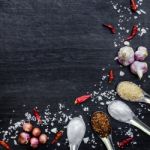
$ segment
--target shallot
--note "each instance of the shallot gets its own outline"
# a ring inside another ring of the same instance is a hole
[[[37,148],[39,144],[39,140],[37,138],[33,137],[32,137],[30,141],[30,146],[33,148]]]
[[[31,132],[33,128],[33,125],[30,123],[24,123],[23,126],[23,130],[26,132]]]
[[[41,133],[41,130],[38,128],[34,128],[32,132],[32,135],[36,137],[39,137]]]
[[[24,132],[20,133],[20,134],[18,138],[18,142],[21,144],[28,144],[30,139],[30,135],[28,133]]]
[[[140,79],[144,76],[142,75],[145,74],[148,70],[148,66],[146,62],[135,61],[130,67],[131,72],[134,74],[138,75],[139,79]]]
[[[144,59],[148,56],[148,52],[146,47],[141,46],[139,47],[138,48],[138,49],[135,53],[135,59],[139,61],[141,61],[146,60]]]
[[[47,142],[48,138],[46,134],[41,134],[39,138],[39,142],[42,144],[45,144]]]
[[[122,65],[127,66],[133,63],[134,61],[134,53],[133,48],[128,46],[125,46],[121,48],[120,49],[118,53],[118,60]]]

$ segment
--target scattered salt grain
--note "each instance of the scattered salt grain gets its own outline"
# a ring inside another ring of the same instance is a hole
[[[131,45],[130,44],[130,42],[128,41],[124,41],[124,45],[127,46]]]
[[[58,148],[61,144],[59,143],[57,143]]]
[[[84,107],[83,110],[84,111],[86,112],[90,110],[89,109],[88,107]]]
[[[131,128],[129,128],[127,132],[124,134],[127,135],[133,137],[133,132]]]
[[[121,71],[119,72],[121,73],[119,73],[121,77],[125,75],[125,72]]]
[[[89,137],[85,137],[87,138],[83,138],[84,143],[87,144],[89,140]]]
[[[53,133],[57,133],[58,132],[57,128],[52,128],[54,129],[51,129],[52,134]]]
[[[139,35],[142,36],[147,33],[147,30],[145,28],[141,28],[143,29],[140,29],[140,31]]]

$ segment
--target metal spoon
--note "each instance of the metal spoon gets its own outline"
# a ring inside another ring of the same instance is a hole
[[[130,101],[133,102],[144,102],[150,104],[150,95],[143,91],[139,86],[132,82],[126,81],[122,81],[124,82],[120,82],[117,87],[117,89],[116,89],[119,96],[124,100]]]
[[[69,123],[67,127],[67,135],[69,142],[70,150],[78,150],[78,149],[85,134],[86,128],[85,124],[83,119],[78,117],[76,117],[72,119]]]
[[[112,142],[111,131],[111,127],[109,121],[109,120],[106,114],[102,112],[96,112],[92,114],[91,120],[91,124],[94,131],[98,134],[105,145],[107,149],[108,150],[115,150]]]
[[[127,123],[132,125],[140,129],[144,132],[150,136],[150,127],[145,124],[140,120],[137,118],[128,105],[121,101],[116,100],[112,102],[108,105],[108,111],[111,116],[115,119],[119,121]]]

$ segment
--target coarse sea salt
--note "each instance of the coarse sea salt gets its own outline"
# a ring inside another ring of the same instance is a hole
[[[121,70],[119,74],[121,77],[125,75],[125,72],[122,71]]]
[[[122,45],[122,41],[123,43],[125,39],[126,39],[128,35],[125,34],[128,33],[129,35],[129,31],[130,32],[132,28],[130,28],[127,26],[125,26],[131,22],[132,25],[132,20],[134,19],[138,19],[140,17],[140,21],[142,18],[139,16],[145,15],[148,13],[143,9],[141,7],[137,10],[137,13],[133,13],[131,10],[130,5],[122,7],[122,2],[117,2],[113,0],[110,0],[109,3],[110,4],[113,6],[114,11],[118,12],[117,13],[118,21],[117,19],[117,24],[118,28],[117,29],[116,38],[114,38],[113,44],[114,42],[114,47],[118,47]],[[143,27],[142,25],[142,31],[137,35],[142,36],[147,33],[147,27]],[[141,5],[143,4],[143,1],[137,1],[138,5],[142,6]]]

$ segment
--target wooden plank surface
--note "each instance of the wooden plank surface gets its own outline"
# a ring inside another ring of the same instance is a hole
[[[75,116],[80,114],[84,116],[85,121],[89,122],[89,119],[80,108],[75,107],[71,101],[76,97],[83,94],[87,91],[92,91],[97,89],[92,85],[99,83],[102,72],[101,69],[106,66],[106,72],[112,67],[115,71],[117,76],[115,82],[111,85],[106,84],[106,88],[110,86],[115,89],[115,87],[120,80],[131,80],[137,83],[140,83],[145,91],[149,92],[150,86],[150,82],[146,75],[144,79],[140,82],[135,76],[130,74],[128,68],[122,68],[126,73],[124,78],[119,77],[120,66],[113,60],[119,48],[114,48],[113,41],[116,35],[112,35],[102,27],[102,24],[106,22],[113,22],[115,25],[118,19],[116,13],[108,2],[109,0],[105,1],[101,0],[70,0],[26,0],[22,1],[18,0],[0,0],[0,121],[0,128],[7,128],[10,117],[15,121],[22,119],[26,111],[30,111],[33,107],[38,106],[42,111],[50,103],[53,107],[52,112],[55,112],[56,103],[62,102],[72,109],[68,112],[73,114],[76,109]],[[137,144],[126,148],[128,150],[150,150],[150,138],[140,131],[140,137],[136,138]],[[150,26],[149,15],[150,17],[150,3],[145,0],[142,7],[147,11],[147,15],[140,17],[136,20],[131,21],[127,26],[132,26],[132,24],[139,22],[144,26]],[[140,45],[150,47],[149,37],[150,37],[149,31],[143,38],[137,37],[131,42],[134,48]],[[149,111],[143,110],[144,122],[150,125]],[[90,114],[94,111],[98,110],[97,106],[92,104],[87,104],[90,108]],[[114,129],[123,124],[121,124],[111,119]],[[92,149],[88,145],[82,144],[80,149]],[[15,146],[12,148],[16,150],[25,149],[26,147]],[[106,149],[99,140],[100,144],[96,149]],[[127,103],[136,111],[137,104],[133,104]],[[118,135],[113,137],[115,142],[123,136]],[[129,1],[121,0],[122,5],[128,5]],[[64,150],[68,149],[68,147],[61,146],[56,149]],[[55,146],[46,148],[46,147],[39,149],[55,149]],[[21,106],[25,104],[25,109]],[[86,134],[91,136],[91,132]],[[12,110],[16,110],[13,114]],[[150,62],[148,57],[147,61]]]

